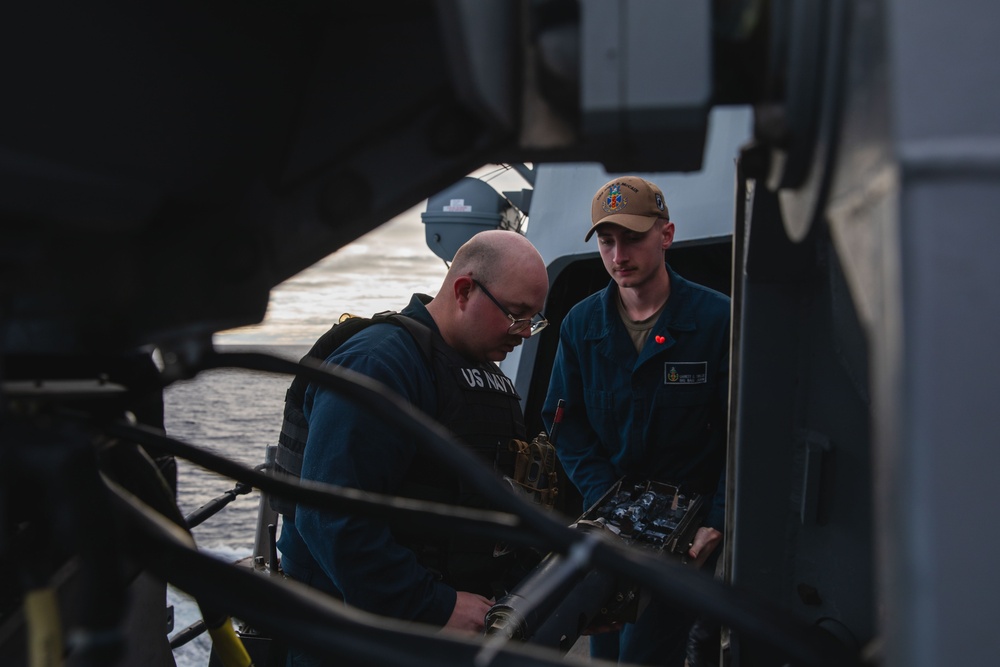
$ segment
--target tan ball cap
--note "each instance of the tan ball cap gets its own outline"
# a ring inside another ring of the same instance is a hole
[[[592,225],[584,240],[588,241],[599,225],[605,223],[613,223],[637,232],[647,232],[659,218],[670,219],[661,189],[645,179],[635,176],[623,176],[610,181],[600,188],[595,195],[592,202]]]

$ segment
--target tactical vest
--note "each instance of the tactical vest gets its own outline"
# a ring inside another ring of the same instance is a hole
[[[300,478],[304,452],[308,435],[308,423],[304,414],[304,400],[309,381],[297,374],[286,391],[281,429],[279,434],[274,464],[276,473],[296,479]],[[431,359],[431,332],[427,327],[412,319],[391,311],[383,311],[367,319],[345,313],[328,331],[321,336],[299,363],[311,359],[322,363],[344,342],[360,331],[374,324],[387,322],[406,327],[417,342],[426,360]],[[272,496],[269,501],[272,509],[284,515],[287,521],[294,521],[295,502]]]
[[[438,334],[432,337],[432,369],[437,390],[438,406],[435,418],[444,425],[470,450],[500,476],[514,474],[514,453],[509,446],[511,439],[524,439],[525,428],[518,395],[511,381],[493,363],[471,363],[447,345]],[[422,443],[414,462],[402,483],[401,494],[413,497],[428,498],[426,493],[413,494],[412,489],[430,485],[437,489],[433,499],[465,506],[482,506],[474,498],[478,495],[464,483],[464,479],[425,451]],[[441,495],[446,488],[448,495]]]
[[[511,439],[524,439],[525,427],[518,395],[511,381],[492,362],[471,363],[448,346],[441,336],[416,320],[394,312],[382,312],[370,318],[344,317],[317,341],[304,358],[323,361],[351,336],[373,324],[387,322],[406,328],[430,364],[437,394],[437,413],[433,416],[500,476],[514,474],[514,454],[509,446]],[[420,444],[417,454],[402,483],[400,495],[469,506],[479,506],[476,496],[449,467],[427,452],[425,445]],[[297,478],[301,475],[302,459],[308,434],[308,425],[303,409],[307,380],[297,376],[286,391],[282,428],[279,436],[275,464],[278,472]],[[293,521],[295,504],[272,497],[271,507]]]
[[[318,341],[306,356],[324,361],[341,344],[360,330],[379,322],[389,322],[407,329],[430,364],[437,395],[437,419],[500,477],[514,475],[516,449],[510,446],[511,440],[524,440],[525,426],[518,395],[512,383],[495,364],[470,362],[448,346],[440,335],[413,319],[397,313],[387,312],[368,318],[344,318]],[[425,567],[437,572],[445,582],[457,589],[475,592],[491,597],[511,586],[537,562],[535,555],[507,549],[491,540],[457,536],[446,538],[398,531],[396,536],[399,542],[411,548]],[[477,490],[437,457],[428,452],[425,443],[418,443],[418,450],[400,484],[399,496],[485,509],[488,505]],[[284,474],[299,477],[309,427],[302,410],[307,382],[297,376],[286,393],[285,409],[276,458],[276,468]],[[271,507],[285,515],[285,520],[294,520],[294,504],[273,497]]]
[[[518,395],[511,381],[492,363],[471,363],[448,346],[439,335],[433,335],[432,365],[438,397],[437,419],[500,477],[513,475],[516,451],[510,447],[511,439],[524,439],[525,428]],[[533,553],[509,549],[493,540],[460,534],[444,537],[396,530],[396,539],[414,551],[422,565],[438,573],[442,580],[457,590],[471,591],[489,597],[501,594],[514,585],[537,561]],[[403,496],[483,509],[490,507],[477,489],[436,457],[429,454],[421,442],[413,462],[402,480],[398,493]]]

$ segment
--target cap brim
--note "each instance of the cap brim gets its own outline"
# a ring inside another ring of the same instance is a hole
[[[644,216],[621,213],[617,213],[606,216],[592,226],[585,237],[585,242],[590,240],[589,239],[599,227],[606,224],[614,224],[636,232],[642,233],[650,230],[658,218],[657,216]]]

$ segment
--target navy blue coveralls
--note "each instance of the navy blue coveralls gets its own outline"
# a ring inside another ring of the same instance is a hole
[[[626,475],[678,485],[711,498],[710,510],[702,524],[722,531],[724,520],[724,475],[729,364],[730,302],[727,296],[682,278],[668,266],[672,292],[642,351],[638,353],[618,313],[618,285],[614,282],[574,306],[561,324],[559,343],[542,417],[550,431],[558,399],[566,400],[556,446],[562,466],[583,497],[585,510],[597,502],[616,481]],[[653,602],[635,624],[627,624],[621,633],[621,662],[666,664],[683,644],[690,619],[675,620],[669,609],[658,615]],[[592,646],[615,637],[593,636]],[[670,624],[684,626],[675,633],[664,631]]]

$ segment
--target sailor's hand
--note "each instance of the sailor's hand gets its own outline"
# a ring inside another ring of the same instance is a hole
[[[483,634],[485,617],[492,605],[491,601],[483,596],[463,591],[458,591],[454,608],[444,628],[476,634]]]
[[[697,567],[701,567],[705,561],[715,550],[722,540],[722,533],[714,528],[704,526],[699,528],[688,551],[688,556],[692,559]]]

